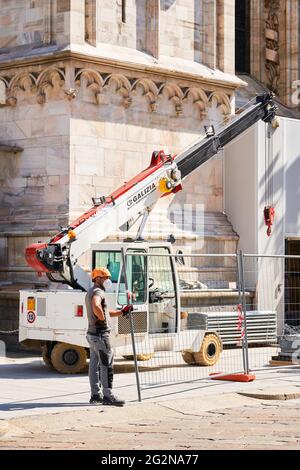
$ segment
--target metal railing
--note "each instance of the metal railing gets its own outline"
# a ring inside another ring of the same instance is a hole
[[[154,252],[148,253],[126,253],[127,278],[134,281],[128,283],[128,290],[136,300],[143,299],[148,301],[147,312],[138,311],[132,314],[134,321],[134,342],[138,381],[141,388],[192,381],[208,378],[211,374],[222,373],[247,372],[248,368],[245,337],[242,332],[246,329],[243,324],[241,308],[243,294],[240,283],[240,267],[237,254],[193,254]],[[139,275],[142,279],[141,267],[137,262],[137,256],[145,257],[143,265],[147,269],[150,283],[139,290]],[[245,297],[252,294],[244,292]],[[140,339],[144,333],[144,341]],[[138,320],[143,316],[143,322]]]
[[[125,253],[128,302],[145,303],[145,312],[142,307],[131,317],[132,338],[135,350],[134,356],[140,399],[141,389],[168,384],[175,384],[206,379],[215,374],[249,373],[276,365],[300,364],[300,257],[251,255],[240,253],[234,254],[197,254],[157,252],[147,253]],[[143,270],[147,270],[150,282],[148,286],[139,282],[144,276],[137,257],[144,257]]]
[[[243,259],[243,270],[245,289],[252,290],[254,294],[251,306],[246,300],[245,309],[247,313],[247,326],[251,320],[250,309],[260,313],[253,327],[248,334],[250,366],[252,370],[258,370],[262,368],[279,365],[281,366],[295,364],[299,364],[300,352],[300,256],[286,256],[254,255],[244,254]]]
[[[206,379],[215,374],[249,373],[276,365],[300,364],[300,257],[251,255],[240,253],[234,254],[197,254],[157,252],[147,253],[125,253],[128,302],[145,303],[145,311],[140,307],[138,312],[132,314],[132,337],[135,350],[134,357],[139,390],[151,387]],[[148,271],[149,286],[138,282],[144,276],[137,258],[144,257],[143,269]]]

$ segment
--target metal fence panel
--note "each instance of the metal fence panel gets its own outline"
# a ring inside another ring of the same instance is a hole
[[[286,359],[286,365],[299,363],[300,329],[300,257],[282,256],[244,255],[243,258],[245,286],[246,291],[254,294],[246,301],[246,314],[248,330],[249,361],[251,370],[255,370],[272,365],[283,365]]]
[[[142,388],[182,382],[189,382],[207,378],[216,373],[229,374],[259,370],[283,363],[288,365],[300,363],[300,257],[235,254],[188,254],[184,253],[170,254],[164,249],[155,249],[144,255],[147,259],[147,267],[149,283],[147,290],[148,305],[145,311],[133,314],[133,323],[139,379]],[[142,321],[143,329],[139,329],[139,317]],[[131,263],[131,276],[134,272],[134,267]],[[127,331],[131,327],[127,319]]]
[[[163,250],[154,249],[152,253],[144,254],[147,258],[149,281],[147,321],[148,328],[147,341],[140,342],[135,331],[136,345],[140,382],[142,387],[193,381],[209,377],[213,373],[228,373],[243,372],[245,367],[244,361],[241,316],[241,294],[239,287],[237,255],[178,254],[174,255],[168,254]],[[142,314],[138,311],[133,317]]]

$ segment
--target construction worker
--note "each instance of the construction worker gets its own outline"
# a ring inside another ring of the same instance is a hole
[[[104,293],[112,286],[111,275],[108,268],[102,267],[92,270],[92,279],[94,284],[86,294],[86,303],[88,322],[87,340],[90,346],[89,382],[90,380],[91,394],[90,403],[95,404],[102,403],[103,405],[120,406],[124,405],[125,401],[118,398],[112,393],[113,379],[113,353],[111,345],[110,334],[111,327],[109,318],[122,315],[126,316],[133,309],[133,305],[126,305],[120,310],[108,311]],[[103,395],[100,389],[102,385]]]

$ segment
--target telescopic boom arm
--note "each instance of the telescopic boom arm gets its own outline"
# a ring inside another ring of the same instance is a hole
[[[80,266],[78,262],[79,257],[88,251],[92,243],[103,240],[120,227],[132,225],[139,217],[147,215],[162,196],[180,191],[182,187],[182,180],[215,155],[222,148],[258,121],[262,120],[275,126],[277,108],[273,100],[274,94],[268,93],[257,97],[256,102],[241,114],[232,117],[231,122],[223,127],[220,131],[215,132],[212,125],[207,133],[207,138],[202,139],[177,156],[166,155],[163,151],[153,152],[150,166],[144,170],[107,197],[101,197],[93,199],[93,207],[51,239],[49,243],[41,243],[28,246],[25,253],[27,264],[40,273],[46,273],[50,280],[66,283],[75,288],[86,290],[89,284],[89,277]],[[59,281],[55,276],[59,274]]]

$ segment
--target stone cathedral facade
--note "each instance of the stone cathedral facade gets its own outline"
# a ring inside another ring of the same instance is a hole
[[[8,329],[15,326],[10,309],[15,309],[18,288],[26,283],[40,284],[35,274],[28,272],[24,258],[24,248],[33,241],[46,240],[57,231],[60,225],[65,226],[90,206],[92,196],[106,195],[148,165],[153,149],[177,153],[203,135],[203,126],[209,122],[219,125],[235,112],[235,92],[247,84],[236,75],[235,58],[236,47],[244,49],[243,57],[249,55],[249,73],[275,90],[286,104],[290,105],[290,92],[299,70],[298,48],[299,40],[298,1],[243,0],[249,14],[243,17],[247,24],[242,32],[242,42],[236,45],[235,0],[0,0],[0,302],[3,312],[1,325]],[[206,252],[231,252],[236,249],[238,236],[223,213],[223,169],[221,153],[187,179],[184,190],[168,203],[157,208],[164,220],[168,220],[170,207],[185,205],[192,221],[196,205],[201,206],[204,216],[198,235],[205,239],[199,250]],[[186,244],[198,234],[183,234],[179,244]],[[164,238],[168,232],[157,230]]]

